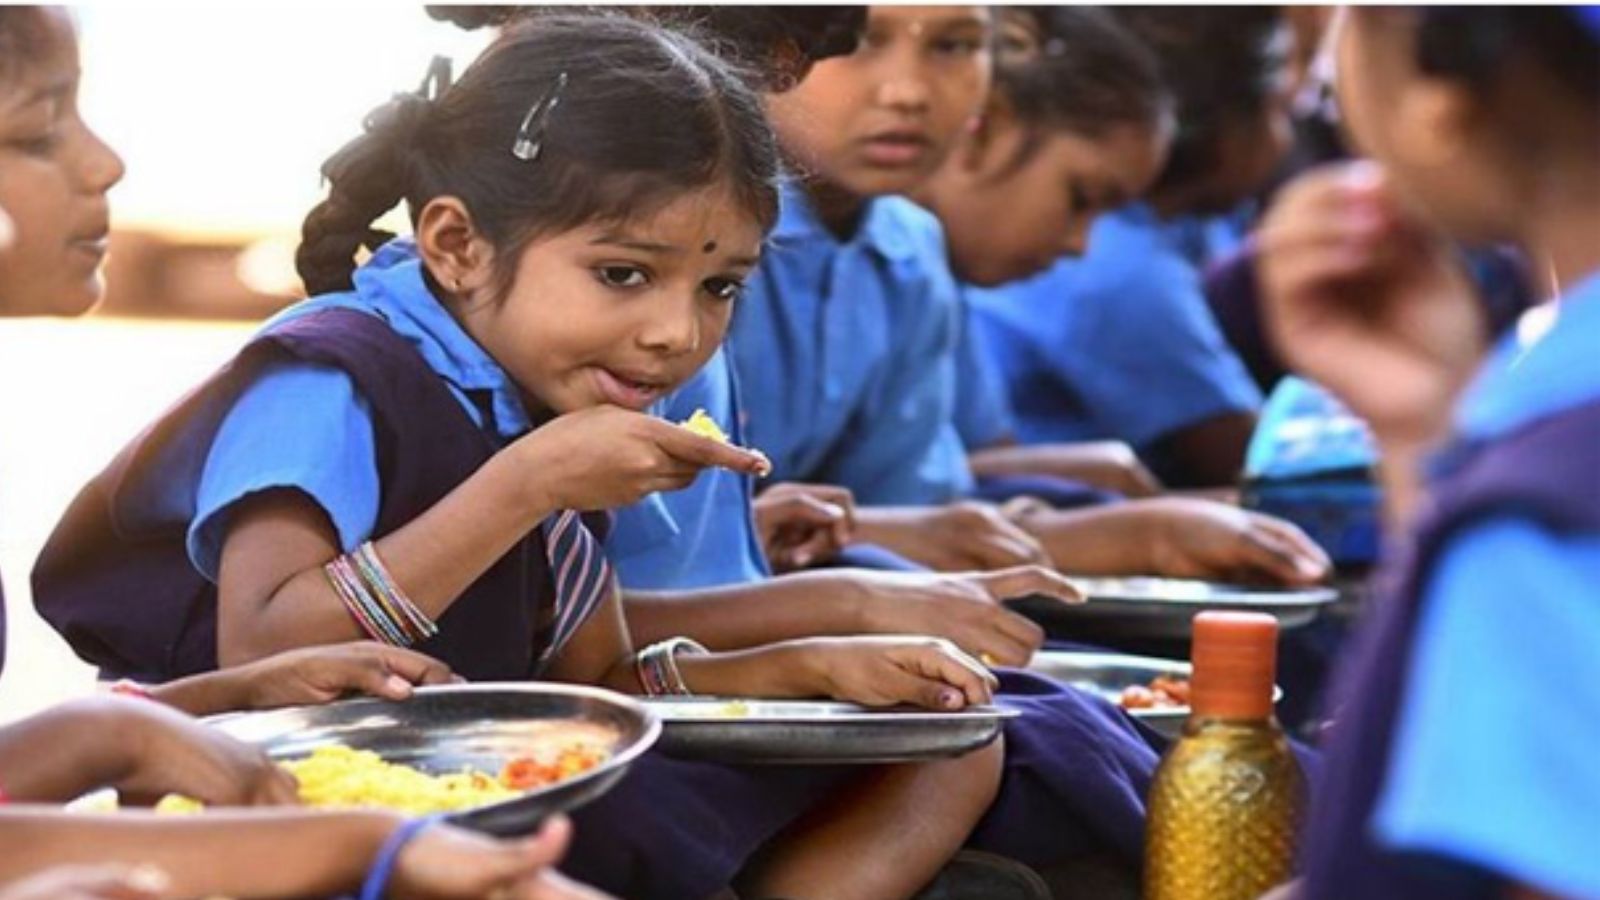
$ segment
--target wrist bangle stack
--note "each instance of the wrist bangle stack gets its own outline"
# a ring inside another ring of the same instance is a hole
[[[693,694],[684,682],[675,658],[681,653],[692,655],[703,655],[709,652],[703,645],[684,637],[673,637],[648,646],[636,654],[635,661],[636,673],[646,696],[680,695],[685,696]]]
[[[398,646],[411,646],[437,634],[438,626],[408,598],[391,577],[370,541],[362,544],[353,552],[339,556],[324,566],[325,575],[349,613],[364,633],[374,640]]]

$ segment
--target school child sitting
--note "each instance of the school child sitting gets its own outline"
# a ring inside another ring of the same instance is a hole
[[[1589,8],[1351,8],[1335,43],[1338,99],[1355,146],[1372,159],[1313,172],[1285,188],[1261,227],[1261,281],[1270,331],[1290,365],[1329,388],[1372,427],[1382,450],[1382,481],[1397,541],[1333,698],[1326,768],[1304,842],[1305,880],[1283,896],[1330,898],[1586,897],[1600,895],[1600,867],[1585,838],[1600,792],[1591,752],[1599,703],[1594,645],[1600,626],[1594,586],[1600,577],[1600,270],[1595,234],[1600,234],[1600,12]],[[1447,241],[1510,241],[1551,276],[1551,299],[1490,348],[1477,300]]]

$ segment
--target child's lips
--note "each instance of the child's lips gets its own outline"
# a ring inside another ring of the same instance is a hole
[[[912,133],[901,133],[897,132],[878,135],[868,138],[862,142],[863,154],[869,162],[876,165],[893,166],[904,166],[919,163],[931,148],[931,142],[923,135]]]
[[[612,404],[626,408],[642,411],[661,398],[666,392],[666,385],[660,382],[636,380],[602,367],[595,367],[595,381],[604,400]]]

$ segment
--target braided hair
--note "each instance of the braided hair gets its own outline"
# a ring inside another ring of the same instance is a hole
[[[740,203],[769,228],[776,217],[779,155],[759,98],[740,71],[710,54],[688,35],[616,16],[552,15],[510,25],[457,82],[430,99],[425,91],[397,96],[367,116],[365,131],[324,164],[329,196],[306,216],[296,264],[310,294],[350,289],[358,252],[374,249],[390,236],[372,228],[377,218],[404,200],[413,220],[430,200],[444,196],[459,198],[494,249],[499,290],[508,290],[521,249],[533,238],[595,221],[621,221],[652,214],[686,192],[726,181]],[[560,101],[540,124],[534,159],[515,152],[538,100],[551,97],[559,81]]]

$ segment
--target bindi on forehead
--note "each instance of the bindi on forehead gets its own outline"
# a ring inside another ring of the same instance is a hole
[[[705,254],[710,254],[716,251],[718,247],[718,242],[714,240],[708,240],[702,247],[702,252]]]

